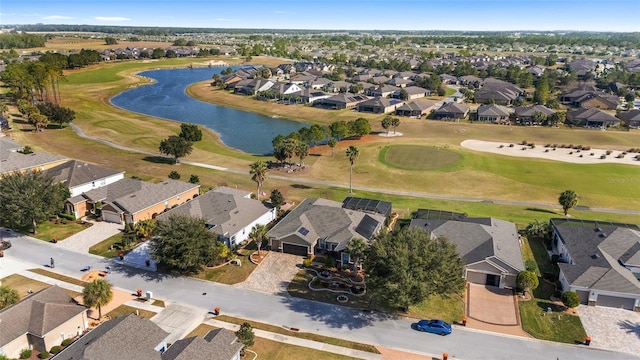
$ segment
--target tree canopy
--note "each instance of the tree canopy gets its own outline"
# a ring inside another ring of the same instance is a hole
[[[107,305],[111,301],[113,297],[113,293],[111,284],[107,281],[103,279],[96,279],[85,286],[83,290],[83,301],[86,306],[91,307],[97,307],[98,309],[100,319],[102,318],[101,307]]]
[[[193,147],[191,142],[183,138],[178,136],[172,135],[166,139],[162,140],[159,147],[159,151],[163,154],[173,156],[176,165],[178,162],[180,157],[183,157],[191,153]]]
[[[388,305],[405,309],[421,302],[431,295],[459,294],[464,288],[463,265],[455,246],[444,237],[438,237],[432,238],[430,233],[423,229],[406,227],[396,232],[383,234],[373,241],[366,252],[363,263],[364,270],[368,281],[368,289],[374,293],[377,299]]]
[[[537,276],[533,271],[524,270],[519,272],[516,279],[516,283],[519,288],[526,292],[530,292],[532,290],[536,289],[539,285],[539,280]]]
[[[202,139],[202,131],[197,125],[193,124],[182,123],[181,126],[181,133],[180,131],[179,137],[180,137],[190,142],[194,142],[201,141]]]
[[[12,173],[6,175],[0,179],[0,220],[3,224],[11,227],[18,226],[31,226],[34,234],[37,234],[37,224],[50,218],[50,217],[63,209],[63,202],[68,196],[68,190],[61,184],[56,183],[53,178],[38,171],[22,173]]]
[[[565,190],[565,191],[561,193],[558,200],[563,209],[564,213],[564,215],[568,215],[568,210],[576,206],[578,202],[578,197],[576,193],[572,190]]]
[[[208,230],[204,219],[191,217],[184,215],[171,215],[166,219],[158,220],[155,227],[154,237],[149,243],[152,256],[160,265],[182,273],[194,273],[199,271],[203,266],[215,264],[219,258],[228,255],[228,248],[221,242],[217,240],[217,235]]]
[[[20,300],[20,297],[17,291],[7,286],[0,286],[0,310],[4,308],[12,305],[16,303]]]

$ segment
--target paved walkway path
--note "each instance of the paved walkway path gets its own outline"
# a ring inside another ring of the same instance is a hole
[[[353,190],[358,190],[379,193],[403,196],[434,199],[468,202],[480,202],[527,207],[541,207],[557,209],[561,209],[561,205],[553,204],[523,201],[515,201],[495,199],[485,199],[446,195],[394,190],[359,186],[353,186]],[[79,137],[98,142],[117,149],[153,156],[165,156],[160,154],[124,146],[112,142],[87,135],[76,125],[71,122],[70,126],[76,132]],[[336,183],[311,179],[289,177],[274,175],[269,175],[269,178],[298,183],[318,185],[348,189],[347,185],[340,183]],[[180,160],[181,163],[189,165],[207,168],[230,173],[250,175],[248,171],[239,170],[185,160]],[[640,210],[619,209],[609,208],[593,208],[584,206],[579,208],[582,211],[591,211],[611,213],[632,214],[640,215]]]
[[[120,232],[123,228],[123,226],[119,224],[104,222],[90,221],[93,225],[63,240],[59,241],[56,245],[62,248],[82,253],[88,253],[90,247]]]

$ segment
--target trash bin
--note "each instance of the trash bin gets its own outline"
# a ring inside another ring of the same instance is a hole
[[[146,293],[146,297],[149,301],[150,300],[153,298],[153,295],[151,291],[147,291]]]

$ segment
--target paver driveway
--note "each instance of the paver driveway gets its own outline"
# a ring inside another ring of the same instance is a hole
[[[604,307],[579,305],[578,312],[586,332],[592,339],[591,346],[603,349],[627,352],[634,354],[640,354],[640,314],[629,310],[619,309]]]
[[[470,283],[468,285],[468,294],[467,315],[471,318],[487,323],[497,325],[518,326],[517,305],[512,291],[507,289],[501,289],[496,287],[479,285]]]
[[[234,285],[247,289],[271,294],[275,294],[283,296],[289,296],[286,290],[290,282],[299,270],[303,260],[301,256],[294,255],[276,252],[270,252],[267,256],[244,282]]]

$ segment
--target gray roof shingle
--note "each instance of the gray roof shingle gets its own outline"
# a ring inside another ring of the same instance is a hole
[[[72,160],[47,170],[46,173],[54,178],[58,181],[63,183],[70,188],[96,181],[118,174],[123,174],[124,172],[76,160]]]

